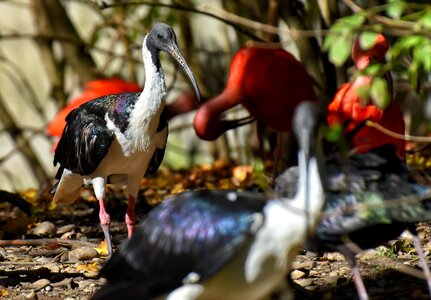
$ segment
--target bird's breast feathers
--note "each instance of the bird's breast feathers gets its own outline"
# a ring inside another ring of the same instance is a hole
[[[140,122],[130,122],[128,127],[125,132],[122,132],[109,117],[107,114],[105,118],[108,128],[113,132],[124,153],[124,156],[128,157],[133,154],[137,152],[152,152],[153,149],[158,142],[158,136],[161,135],[165,136],[168,133],[163,130],[160,132],[156,132],[160,121],[160,114],[157,116],[142,118]]]

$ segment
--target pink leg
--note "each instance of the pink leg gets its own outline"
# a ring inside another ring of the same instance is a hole
[[[357,290],[358,294],[360,300],[368,300],[369,298],[363,281],[360,273],[359,268],[356,264],[352,268],[353,280]]]
[[[128,205],[125,218],[125,221],[127,225],[128,233],[128,237],[130,238],[132,237],[135,221],[135,208],[136,198],[133,196],[129,196]]]
[[[110,215],[106,212],[105,205],[105,200],[103,197],[99,202],[99,217],[101,225],[105,238],[106,243],[108,249],[109,257],[111,257],[113,253],[111,240],[110,235],[109,227],[110,225]]]
[[[425,276],[429,291],[428,292],[431,298],[431,274],[429,266],[424,254],[422,247],[421,242],[418,236],[414,234],[413,240],[414,246],[420,261],[421,262],[424,275]]]

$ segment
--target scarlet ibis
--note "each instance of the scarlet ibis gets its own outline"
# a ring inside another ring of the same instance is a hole
[[[339,124],[347,124],[345,130],[346,133],[350,132],[366,120],[375,122],[396,133],[405,134],[405,126],[403,114],[398,103],[394,99],[386,109],[381,109],[370,102],[366,105],[357,92],[360,87],[366,86],[370,86],[372,80],[372,76],[359,76],[353,82],[345,83],[341,86],[334,97],[333,101],[329,104],[327,120],[330,125]],[[389,143],[395,145],[397,149],[397,153],[401,158],[405,158],[405,140],[395,138],[381,132],[374,128],[364,126],[353,136],[352,145],[357,152],[366,152],[375,147]],[[362,50],[358,39],[355,40],[352,49],[352,58],[356,67],[360,70],[365,69],[372,61],[379,62],[383,62],[389,46],[385,38],[382,34],[378,34],[374,44],[369,50]],[[387,73],[388,85],[392,95],[392,81],[389,73]]]
[[[194,128],[198,136],[205,140],[214,140],[227,130],[249,123],[254,118],[248,118],[237,120],[224,120],[220,118],[222,113],[238,104],[242,104],[258,122],[258,134],[262,135],[264,127],[268,127],[276,131],[290,131],[293,111],[297,104],[304,100],[317,101],[312,81],[305,68],[293,55],[283,49],[254,46],[243,48],[236,53],[231,63],[227,83],[223,91],[218,95],[202,104],[196,112],[194,120]],[[275,172],[281,146],[280,133],[276,149],[274,167]]]
[[[124,93],[104,96],[83,104],[78,108],[72,111],[66,118],[66,125],[54,155],[54,165],[61,164],[56,177],[59,180],[55,188],[54,202],[67,203],[73,202],[76,198],[84,181],[91,182],[100,207],[99,217],[110,255],[112,254],[112,246],[109,231],[110,217],[105,208],[105,184],[108,178],[112,183],[127,183],[127,192],[129,196],[126,217],[129,238],[132,236],[135,219],[134,206],[140,183],[141,177],[154,173],[158,168],[163,158],[168,132],[167,122],[162,113],[165,103],[166,90],[163,71],[160,64],[159,55],[160,51],[167,52],[176,59],[190,79],[199,101],[199,90],[191,71],[177,46],[175,33],[171,27],[162,23],[156,23],[144,39],[142,49],[145,68],[145,89],[140,93]]]
[[[321,220],[317,224],[316,239],[309,244],[317,247],[311,250],[337,251],[343,254],[352,268],[353,279],[361,299],[369,299],[355,259],[356,253],[352,244],[356,244],[359,248],[364,249],[374,248],[398,237],[406,228],[415,233],[415,223],[431,220],[431,188],[417,183],[413,180],[411,172],[402,160],[397,156],[395,146],[387,144],[367,152],[355,154],[347,158],[335,154],[329,155],[326,164],[326,199]],[[288,196],[295,193],[297,169],[290,168],[276,179],[276,191],[279,196]],[[423,251],[420,247],[416,247],[417,254]],[[427,267],[426,261],[423,265]]]
[[[294,117],[294,128],[299,144],[299,180],[298,193],[291,199],[282,198],[268,201],[266,195],[247,192],[225,191],[213,191],[209,190],[188,192],[167,199],[151,211],[136,231],[133,237],[122,245],[119,252],[112,257],[101,271],[101,276],[108,278],[108,283],[96,295],[93,299],[188,299],[261,299],[270,293],[277,284],[284,279],[297,250],[306,238],[308,233],[307,229],[313,228],[317,221],[324,199],[317,161],[317,144],[315,138],[317,122],[317,106],[310,102],[305,102],[297,107]]]

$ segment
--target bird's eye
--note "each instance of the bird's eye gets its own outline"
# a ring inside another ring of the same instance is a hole
[[[158,35],[157,33],[157,38],[160,39],[164,38],[163,37],[163,36],[160,32]]]

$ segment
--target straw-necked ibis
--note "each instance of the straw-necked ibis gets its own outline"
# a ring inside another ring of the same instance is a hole
[[[327,120],[330,125],[339,124],[346,124],[345,132],[348,133],[353,131],[360,124],[367,120],[373,121],[394,132],[400,134],[405,134],[405,124],[402,112],[399,105],[395,100],[391,100],[390,105],[385,109],[381,109],[375,105],[370,100],[368,103],[360,97],[358,91],[361,87],[370,86],[373,77],[369,75],[363,75],[357,77],[353,82],[345,83],[341,86],[334,97],[333,101],[329,104]],[[351,143],[357,153],[366,152],[375,147],[387,144],[391,144],[395,145],[397,149],[397,153],[401,158],[405,158],[405,141],[385,134],[372,127],[364,126],[354,133]],[[354,42],[352,49],[352,58],[358,70],[363,70],[370,65],[371,62],[383,62],[385,59],[385,55],[389,47],[388,43],[382,34],[378,34],[373,46],[367,50],[362,50],[358,37]],[[385,73],[390,94],[393,95],[392,81],[390,73]]]
[[[136,230],[131,240],[126,241],[102,270],[101,275],[108,279],[108,283],[96,295],[94,299],[152,299],[156,297],[171,299],[260,299],[272,291],[277,284],[285,278],[295,254],[315,225],[324,201],[324,193],[319,174],[316,149],[317,106],[309,101],[298,105],[293,119],[295,132],[299,145],[299,180],[298,193],[291,199],[272,199],[268,202],[266,195],[247,192],[225,191],[197,191],[180,194],[164,201],[150,212],[143,222]]]
[[[374,149],[370,152],[355,154],[345,159],[336,153],[329,156],[326,163],[326,199],[321,219],[317,225],[316,234],[316,239],[311,241],[311,245],[317,246],[314,250],[337,251],[343,254],[352,268],[353,278],[361,299],[369,299],[358,269],[355,258],[357,247],[351,247],[355,244],[362,249],[374,248],[398,237],[406,228],[415,233],[415,223],[431,220],[431,188],[417,183],[413,180],[411,172],[402,160],[397,156],[395,146],[387,144]],[[296,177],[298,173],[296,168],[290,168],[276,179],[276,193],[280,196],[288,196],[295,193],[296,187]],[[415,247],[418,253],[423,250],[419,247]]]
[[[172,27],[158,22],[144,38],[142,49],[145,68],[145,87],[141,93],[124,93],[105,96],[86,103],[71,112],[66,118],[67,122],[55,152],[54,164],[60,163],[60,167],[56,176],[59,180],[55,189],[54,202],[70,203],[75,200],[84,181],[92,183],[95,195],[99,202],[100,208],[99,216],[109,251],[112,255],[112,248],[109,232],[110,217],[105,208],[105,185],[108,179],[113,183],[127,183],[127,192],[129,196],[129,202],[126,214],[126,220],[129,238],[131,237],[135,220],[134,205],[142,177],[154,173],[158,168],[163,158],[168,132],[167,122],[162,113],[165,103],[166,90],[163,72],[159,58],[160,51],[166,52],[176,59],[190,79],[199,100],[199,90],[191,71],[177,46],[176,37]]]
[[[258,123],[258,138],[262,138],[263,132],[266,127],[279,132],[291,130],[291,121],[294,109],[301,101],[306,100],[316,101],[313,83],[304,66],[290,53],[280,48],[270,48],[262,46],[244,47],[236,53],[230,65],[230,71],[225,88],[220,94],[202,104],[196,112],[194,120],[194,128],[198,136],[205,140],[214,140],[227,130],[246,124],[256,119]],[[221,118],[222,113],[241,103],[250,113],[252,117],[236,120],[225,120]],[[278,140],[274,155],[274,172],[275,172],[281,149],[281,134],[278,134]]]

